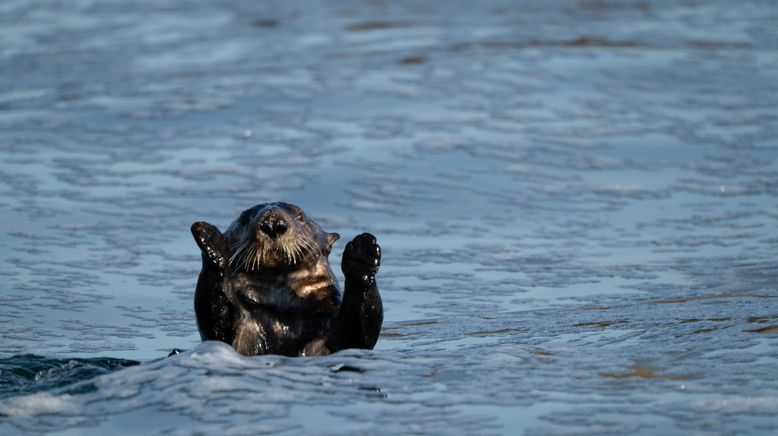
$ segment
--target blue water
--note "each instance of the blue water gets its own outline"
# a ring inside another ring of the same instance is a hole
[[[32,393],[61,390],[70,393],[85,393],[92,389],[95,385],[91,383],[77,383],[85,380],[89,380],[117,369],[138,365],[137,361],[107,358],[94,358],[90,359],[78,358],[58,359],[27,354],[18,355],[0,360],[0,396],[9,397],[32,394]],[[0,413],[4,416],[8,411]]]
[[[597,434],[771,434],[778,431],[778,383],[773,375],[778,355],[778,52],[778,7],[769,2],[449,1],[227,2],[10,1],[0,4],[0,426],[2,434],[211,433],[326,433]],[[201,257],[188,231],[192,221],[205,220],[224,228],[245,208],[270,200],[298,203],[327,230],[343,235],[330,258],[337,266],[346,240],[366,230],[377,235],[384,254],[378,280],[385,306],[385,328],[374,352],[350,350],[323,358],[242,357],[220,344],[200,344],[191,303]],[[164,358],[173,347],[187,350],[183,355]]]

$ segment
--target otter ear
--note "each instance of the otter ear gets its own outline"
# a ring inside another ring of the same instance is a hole
[[[340,239],[340,235],[337,233],[332,232],[334,233],[327,233],[327,246],[329,250],[331,250],[334,243],[339,239]]]
[[[207,262],[217,267],[221,271],[226,270],[229,257],[229,252],[225,238],[218,228],[206,222],[195,222],[191,227],[191,231],[198,246],[202,250],[204,263]]]

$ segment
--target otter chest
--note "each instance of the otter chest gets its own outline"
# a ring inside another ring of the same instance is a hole
[[[299,355],[309,342],[324,337],[329,331],[331,318],[335,315],[339,302],[335,297],[330,305],[324,305],[313,295],[299,295],[291,288],[280,283],[252,283],[237,287],[235,293],[241,309],[236,321],[236,334],[234,348],[245,354],[272,354]],[[321,312],[321,307],[332,306],[336,310]]]

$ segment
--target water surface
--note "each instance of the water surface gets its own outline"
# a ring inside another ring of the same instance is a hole
[[[651,433],[769,434],[778,430],[778,383],[773,375],[778,355],[778,62],[777,7],[762,1],[685,3],[658,1],[631,2],[582,1],[394,2],[221,2],[7,1],[0,5],[0,291],[0,432],[5,433],[178,433],[333,432],[506,434]],[[224,229],[241,210],[258,203],[281,200],[300,204],[328,230],[343,234],[330,259],[337,266],[346,239],[367,230],[377,235],[384,254],[379,280],[385,308],[385,328],[374,352],[351,350],[324,358],[241,357],[219,344],[200,344],[191,301],[201,260],[188,230],[192,222],[205,219]],[[178,357],[162,358],[175,347],[189,350]]]

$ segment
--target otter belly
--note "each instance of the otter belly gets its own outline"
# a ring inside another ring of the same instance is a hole
[[[322,341],[329,332],[329,319],[325,317],[301,317],[297,315],[286,315],[255,310],[251,312],[244,312],[236,324],[233,346],[238,352],[245,355],[274,354],[292,356],[322,354],[327,354],[314,344]]]

